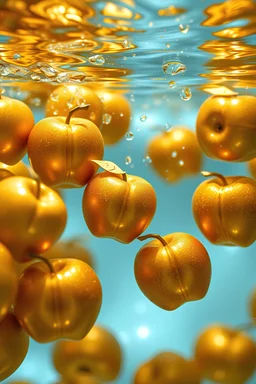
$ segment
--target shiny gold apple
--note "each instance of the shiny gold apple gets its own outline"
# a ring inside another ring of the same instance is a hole
[[[173,233],[162,237],[158,235],[148,235],[139,237],[140,240],[145,240],[151,237],[155,239],[146,244],[140,249],[135,258],[134,269],[135,277],[139,287],[146,297],[156,305],[163,309],[171,311],[176,309],[186,302],[199,300],[205,297],[208,290],[211,278],[211,264],[209,256],[203,245],[194,237],[185,233]]]
[[[78,342],[72,341],[59,341],[55,346],[53,353],[53,361],[56,369],[64,379],[76,382],[75,380],[82,380],[90,375],[91,375],[100,381],[111,381],[116,379],[120,371],[122,360],[122,353],[120,345],[114,335],[101,326],[95,325],[86,336],[85,338]]]
[[[10,308],[13,303],[14,303],[17,292],[18,284],[18,275],[15,268],[15,264],[12,256],[8,249],[4,245],[0,243],[0,320],[6,315]]]
[[[142,233],[149,225],[155,213],[156,207],[156,195],[154,190],[150,183],[143,178],[131,175],[122,175],[111,173],[107,171],[100,173],[93,177],[86,187],[84,192],[82,205],[84,218],[87,225],[92,234],[97,237],[111,238],[123,243],[130,243]]]
[[[256,178],[256,158],[254,158],[248,162],[248,167],[249,171],[255,180]]]
[[[196,127],[197,138],[202,149],[206,155],[212,158],[220,160],[240,162],[249,160],[256,157],[256,116],[255,112],[256,106],[256,96],[239,96],[233,95],[231,96],[212,96],[205,101],[201,106],[198,113]]]
[[[0,321],[0,341],[1,339],[0,348],[0,381],[4,380],[14,373],[19,367],[22,363],[27,353],[29,345],[29,337],[24,331],[13,314],[9,313]]]
[[[104,90],[99,90],[97,94],[102,102],[103,108],[103,114],[102,119],[101,132],[103,136],[104,142],[107,145],[112,145],[116,143],[122,139],[128,130],[130,125],[131,113],[131,109],[130,105],[128,101],[124,96],[117,92]]]
[[[41,343],[45,343],[64,338],[64,339],[81,340],[90,331],[96,320],[100,310],[102,299],[102,291],[100,282],[97,276],[91,267],[82,261],[73,259],[54,259],[50,261],[52,268],[52,273],[45,262],[39,262],[32,265],[27,268],[20,277],[18,291],[14,311],[20,323],[26,332],[35,340]]]
[[[22,177],[10,177],[5,179],[0,182],[0,240],[10,251],[15,260],[21,262],[25,262],[30,260],[30,255],[43,253],[60,237],[66,225],[67,215],[65,204],[58,194],[53,190],[41,183],[30,178]]]
[[[78,117],[90,120],[99,127],[101,126],[103,109],[102,102],[93,90],[83,85],[62,85],[51,92],[47,100],[46,105],[46,117],[57,116],[67,116],[69,111],[74,107],[83,105],[90,104],[90,109],[86,110],[80,110],[75,112],[75,116]]]
[[[141,365],[136,372],[133,383],[136,384],[201,384],[201,376],[198,368],[195,362],[184,359],[183,357],[177,354],[170,352],[162,352],[157,355],[153,358],[146,362]]]
[[[203,331],[199,336],[196,342],[195,349],[195,358],[205,378],[211,380],[216,383],[227,384],[244,384],[252,376],[256,368],[256,344],[246,333],[223,325],[212,325]]]
[[[151,160],[151,164],[153,168],[161,177],[169,182],[174,182],[179,180],[184,177],[194,175],[200,171],[202,163],[202,151],[198,143],[195,133],[189,129],[181,126],[182,127],[177,126],[167,132],[164,132],[152,139],[148,144],[147,153]]]
[[[206,238],[214,244],[227,245],[235,245],[243,247],[248,247],[255,241],[256,237],[256,182],[252,179],[242,176],[237,176],[225,177],[218,174],[205,172],[208,175],[215,175],[218,177],[202,182],[194,193],[192,200],[192,207],[194,218],[199,228]]]
[[[17,164],[13,165],[8,165],[0,162],[0,180],[1,180],[7,177],[14,176],[18,176],[29,177],[31,176],[28,167],[21,161],[20,160]]]
[[[20,161],[26,153],[27,149],[27,143],[30,131],[32,130],[34,123],[34,118],[32,112],[26,104],[21,101],[2,96],[0,94],[0,161],[6,164],[13,165]]]
[[[104,143],[100,131],[94,123],[83,118],[71,118],[71,116],[76,110],[70,112],[67,118],[63,117],[50,117],[43,119],[36,124],[31,132],[28,142],[28,154],[30,162],[34,170],[39,176],[43,183],[52,187],[67,188],[71,188],[80,187],[86,185],[96,172],[98,168],[97,164],[89,161],[95,159],[101,160],[104,152]]]
[[[71,240],[59,241],[57,242],[44,253],[44,257],[48,259],[57,259],[59,258],[64,259],[68,258],[77,259],[83,261],[93,268],[94,263],[93,258],[93,257],[89,251],[84,247],[75,239],[74,240],[70,239]]]

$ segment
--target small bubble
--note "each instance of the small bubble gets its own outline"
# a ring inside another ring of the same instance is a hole
[[[182,160],[180,160],[179,163],[180,166],[183,166],[184,165],[184,161]]]
[[[166,43],[166,48],[168,48],[168,50],[171,46],[171,44],[170,43]]]
[[[87,103],[86,104],[86,100],[82,97],[78,97],[76,100],[76,102],[77,106],[81,107],[85,107]]]
[[[18,53],[15,53],[13,56],[14,61],[15,60],[19,60],[21,57],[22,56]]]
[[[172,158],[176,158],[177,156],[177,152],[175,151],[173,151],[171,155]]]
[[[130,100],[131,102],[135,102],[135,99],[134,94],[131,94],[130,96]]]
[[[166,123],[164,126],[164,130],[167,132],[169,132],[170,131],[172,127],[171,124]]]
[[[39,97],[32,97],[34,98],[30,98],[29,103],[30,101],[30,104],[36,107],[39,107],[41,105],[42,101]]]
[[[96,119],[96,113],[95,112],[91,112],[89,116],[89,119],[93,121],[97,120]]]
[[[34,73],[32,73],[30,77],[31,77],[32,80],[36,81],[40,81],[41,79],[41,78],[38,74]]]
[[[169,87],[172,89],[176,87],[176,82],[174,81],[170,81],[169,83]]]
[[[185,150],[185,146],[182,146],[182,150]]]
[[[50,96],[51,101],[56,102],[58,102],[59,98],[59,93],[57,91],[53,91]]]
[[[103,124],[107,124],[106,125],[110,124],[112,117],[111,115],[107,114],[103,114],[103,116],[102,120]]]
[[[124,48],[129,48],[127,49],[131,48],[131,41],[127,40],[124,40],[122,44]]]
[[[130,131],[131,132],[127,132],[125,135],[126,140],[128,141],[132,141],[134,138],[134,134]]]
[[[147,120],[147,116],[145,114],[140,116],[140,120],[141,122],[145,122]]]
[[[120,115],[120,117],[124,117],[124,113],[121,112]]]
[[[180,73],[182,73],[186,71],[186,67],[183,63],[176,61],[170,61],[164,64],[163,64],[162,68],[164,73],[172,75],[176,75]]]
[[[143,159],[143,163],[146,165],[151,164],[152,163],[152,159],[148,156],[145,156]]]
[[[0,87],[0,95],[3,95],[5,92],[6,91],[4,87]]]
[[[183,33],[185,34],[188,33],[189,29],[190,29],[189,25],[184,25],[180,24],[179,26],[179,30]]]
[[[74,106],[75,102],[75,98],[73,95],[67,102],[66,104],[68,108],[68,109],[72,109]]]
[[[127,165],[131,164],[132,160],[133,159],[129,156],[126,156],[125,159],[125,165]]]
[[[180,93],[180,95],[181,99],[185,101],[189,101],[190,100],[192,96],[192,92],[190,88],[186,87],[182,89]]]
[[[105,62],[105,58],[101,55],[97,55],[89,57],[89,59],[88,59],[90,63],[100,66],[104,64]]]
[[[133,52],[132,57],[136,57],[136,53],[134,53]]]
[[[151,21],[151,22],[148,23],[148,26],[151,27],[155,24]]]
[[[127,58],[126,55],[125,57],[124,55],[123,60],[125,60],[126,62]]]
[[[56,116],[57,116],[59,112],[56,108],[53,112],[53,115]]]

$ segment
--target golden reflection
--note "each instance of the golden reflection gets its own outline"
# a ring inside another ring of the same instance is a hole
[[[158,11],[158,15],[161,16],[175,16],[186,12],[186,9],[184,8],[175,7],[174,5],[170,5],[169,7],[163,9],[159,9]]]

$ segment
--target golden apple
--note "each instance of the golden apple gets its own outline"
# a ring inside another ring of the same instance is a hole
[[[14,373],[19,367],[22,363],[27,353],[29,345],[29,337],[24,331],[13,314],[9,313],[0,321],[0,341],[1,339],[0,347],[0,381],[4,380]]]
[[[0,94],[0,161],[6,164],[13,165],[20,161],[26,153],[29,134],[33,127],[34,123],[34,118],[32,112],[26,104],[21,101],[2,96]]]
[[[46,251],[61,235],[66,225],[67,215],[65,204],[58,194],[53,190],[41,183],[30,178],[20,177],[8,177],[0,182],[0,224],[1,228],[0,235],[0,241],[8,248],[15,259],[20,262],[25,262],[31,260],[30,256],[40,254]]]
[[[174,182],[186,176],[195,175],[200,171],[202,163],[202,151],[198,143],[195,133],[184,127],[177,126],[168,132],[163,132],[159,135],[153,138],[148,144],[147,153],[151,160],[151,164],[154,170],[163,178],[169,182]]]
[[[100,326],[95,325],[86,336],[85,338],[80,341],[59,341],[55,346],[53,353],[53,361],[56,369],[62,377],[68,380],[76,382],[75,380],[82,380],[90,374],[91,375],[100,381],[111,381],[116,379],[120,371],[122,359],[122,352],[119,344],[115,337],[106,329]]]
[[[254,158],[248,162],[248,167],[249,171],[255,180],[256,178],[256,158]]]
[[[134,268],[135,277],[138,285],[141,290],[148,299],[156,305],[163,309],[171,311],[176,309],[186,302],[199,300],[205,297],[208,290],[211,278],[211,264],[209,256],[204,246],[194,237],[185,233],[173,233],[162,237],[158,235],[148,235],[139,237],[139,240],[145,240],[152,237],[154,239],[142,247],[137,254],[135,259]]]
[[[13,303],[14,303],[17,291],[18,285],[18,275],[16,271],[14,262],[11,254],[7,248],[2,244],[0,242],[0,320],[5,316]]]
[[[107,171],[100,173],[93,177],[86,187],[84,192],[82,205],[84,218],[89,229],[94,236],[99,237],[111,238],[123,243],[130,243],[142,233],[149,225],[155,213],[156,207],[156,194],[151,184],[144,179],[136,176],[123,174],[124,175],[116,174]]]
[[[21,161],[20,160],[17,164],[13,165],[8,165],[0,162],[0,180],[1,180],[7,177],[13,176],[17,176],[30,177],[30,173],[28,167]]]
[[[204,377],[217,383],[226,384],[243,384],[252,376],[256,368],[256,344],[246,333],[223,325],[212,325],[203,331],[199,336],[196,342],[195,349],[195,359],[198,363]]]
[[[163,352],[156,355],[156,356],[140,366],[136,372],[133,383],[136,384],[201,384],[201,376],[198,368],[195,362],[184,359],[183,357],[177,354],[170,352]]]
[[[103,113],[101,129],[105,145],[112,145],[116,143],[122,139],[129,128],[131,115],[131,108],[129,103],[127,99],[122,95],[116,92],[104,90],[99,90],[101,91],[96,92],[102,102],[103,108]]]
[[[93,268],[93,258],[90,252],[84,247],[75,239],[74,240],[70,239],[70,240],[63,241],[59,241],[56,243],[45,252],[44,255],[47,259],[56,259],[60,258],[64,259],[67,258],[78,259],[85,262],[86,263]]]
[[[81,340],[90,331],[96,320],[100,310],[102,299],[102,291],[100,282],[96,274],[90,266],[80,260],[70,259],[54,259],[50,261],[52,272],[46,262],[39,262],[32,265],[27,268],[20,277],[18,292],[14,308],[14,311],[20,323],[26,332],[36,341],[42,343],[50,342],[62,338],[76,340]]]
[[[90,104],[90,109],[86,110],[80,110],[75,112],[75,116],[78,117],[90,120],[99,127],[101,126],[103,109],[101,101],[93,90],[83,85],[62,85],[51,92],[47,100],[46,105],[46,117],[57,116],[67,116],[69,111],[74,107],[83,105]]]
[[[256,116],[255,112],[256,106],[256,96],[241,96],[231,95],[229,96],[212,96],[205,101],[201,106],[198,113],[196,127],[197,136],[200,146],[207,156],[219,160],[240,162],[249,160],[256,157]]]
[[[50,117],[43,119],[36,124],[32,130],[28,142],[28,154],[30,162],[34,170],[39,176],[43,183],[52,187],[67,188],[71,188],[80,187],[86,185],[96,172],[99,166],[89,160],[102,159],[104,151],[104,143],[100,131],[95,124],[90,121],[83,118],[70,118],[75,111],[75,109],[69,113],[68,118],[62,117]]]
[[[206,238],[214,244],[227,245],[235,245],[243,247],[248,247],[255,241],[256,237],[256,181],[247,177],[241,176],[235,176],[225,177],[215,173],[203,172],[204,176],[209,176],[213,175],[218,177],[202,182],[194,193],[192,200],[192,209],[195,220],[199,228]]]

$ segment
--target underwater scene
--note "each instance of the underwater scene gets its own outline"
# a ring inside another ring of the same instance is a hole
[[[111,0],[0,0],[0,381],[7,384],[256,384],[256,42],[256,2],[252,0]]]

